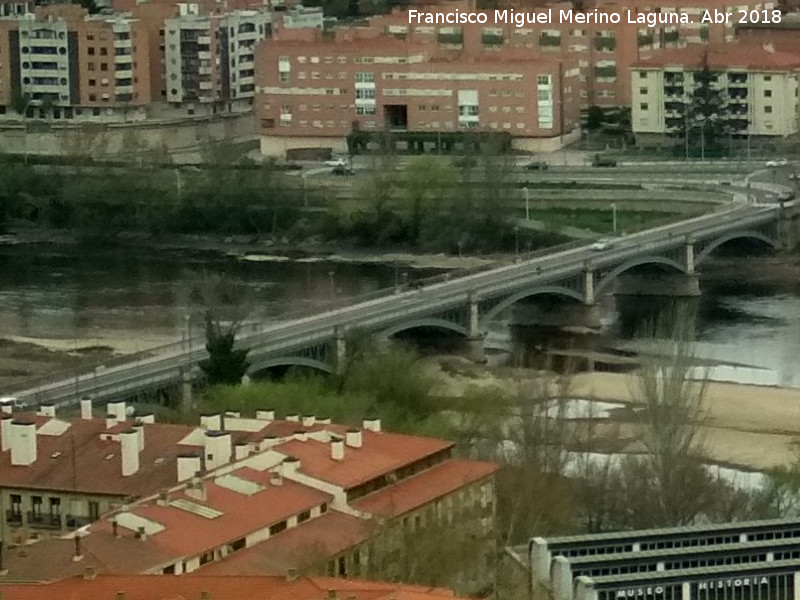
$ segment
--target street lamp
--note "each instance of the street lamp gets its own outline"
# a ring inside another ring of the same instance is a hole
[[[331,291],[332,296],[335,296],[336,291],[335,288],[334,278],[335,272],[334,270],[329,270],[328,272],[329,280]]]
[[[526,221],[530,221],[529,206],[529,194],[527,186],[523,188],[525,200],[525,215]]]
[[[303,206],[306,207],[308,206],[307,189],[307,182],[306,175],[307,177],[307,172],[303,171],[301,175],[303,183]]]
[[[513,230],[514,231],[515,241],[515,261],[519,261],[519,241],[518,237],[519,227],[515,226]]]

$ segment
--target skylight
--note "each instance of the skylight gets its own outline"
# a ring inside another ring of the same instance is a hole
[[[170,502],[170,506],[201,516],[208,519],[213,519],[222,516],[224,513],[215,509],[198,504],[185,499],[177,499]]]
[[[259,492],[265,489],[261,484],[247,480],[232,474],[228,474],[215,479],[215,484],[226,489],[245,495],[250,496]]]

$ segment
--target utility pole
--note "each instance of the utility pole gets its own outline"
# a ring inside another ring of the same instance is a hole
[[[612,225],[613,233],[617,233],[617,207],[616,203],[611,203],[612,213]]]

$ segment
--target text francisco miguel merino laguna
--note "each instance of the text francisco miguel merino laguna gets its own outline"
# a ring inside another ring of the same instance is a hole
[[[494,24],[512,24],[519,28],[529,24],[550,24],[555,23],[596,24],[621,23],[623,17],[622,13],[593,10],[582,12],[560,9],[547,9],[535,12],[524,12],[507,9],[503,10],[494,10]],[[491,11],[478,12],[474,11],[461,11],[457,9],[449,12],[426,12],[415,10],[409,10],[409,24],[488,24]],[[623,12],[629,23],[638,23],[652,27],[662,24],[683,24],[693,22],[689,15],[679,11],[664,13],[628,11]],[[714,22],[714,15],[704,14],[701,22]]]

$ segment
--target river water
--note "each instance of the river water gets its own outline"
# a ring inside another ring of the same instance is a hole
[[[252,319],[271,319],[298,311],[310,311],[394,285],[400,282],[430,275],[435,272],[395,265],[336,263],[318,260],[292,261],[266,257],[254,261],[212,252],[105,249],[78,246],[0,245],[0,337],[40,343],[55,348],[66,349],[90,346],[108,346],[128,353],[202,334],[200,314],[210,300],[232,314],[244,307]],[[800,387],[800,370],[795,368],[800,349],[800,290],[756,285],[716,278],[712,282],[700,280],[705,291],[700,302],[698,356],[715,361],[710,374],[713,379],[749,383]],[[638,349],[630,335],[642,315],[622,314],[610,345],[625,349]],[[493,337],[507,335],[507,329],[501,322],[493,327]],[[212,293],[222,280],[225,294]]]

